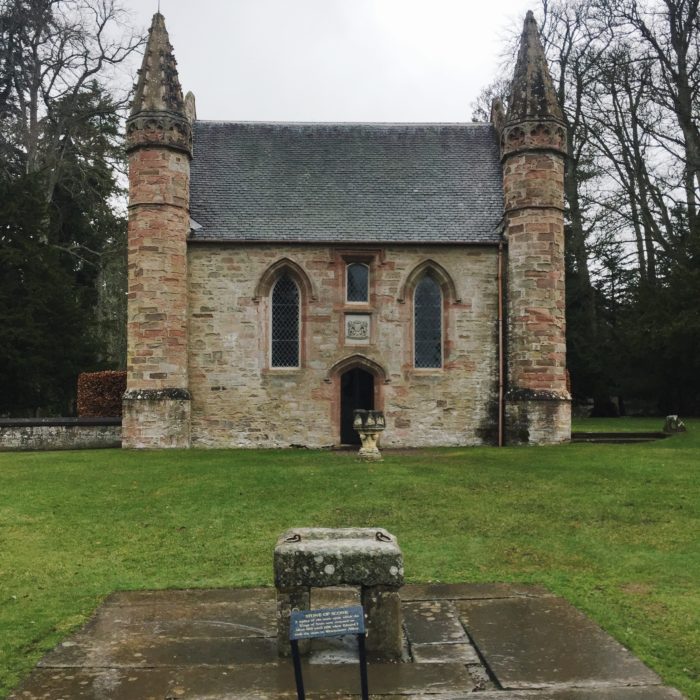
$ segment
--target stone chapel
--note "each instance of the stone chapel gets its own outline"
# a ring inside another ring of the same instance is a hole
[[[123,414],[123,446],[134,448],[193,447],[323,447],[358,442],[351,426],[354,408],[375,408],[387,416],[383,446],[431,446],[565,442],[570,438],[570,400],[566,379],[563,185],[566,131],[532,13],[525,20],[507,114],[496,102],[490,124],[241,123],[197,120],[193,94],[183,95],[163,16],[154,16],[127,127],[129,170],[128,288],[128,375]]]

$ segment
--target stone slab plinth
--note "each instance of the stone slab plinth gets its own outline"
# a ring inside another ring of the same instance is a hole
[[[577,610],[538,587],[515,584],[439,585],[403,587],[400,593],[406,613],[406,640],[410,654],[401,662],[388,662],[370,653],[368,671],[370,696],[379,700],[431,699],[437,700],[537,700],[684,700],[676,690],[660,685],[658,677]],[[288,700],[296,697],[292,662],[277,655],[275,590],[271,588],[120,592],[109,597],[85,626],[56,646],[12,695],[9,700],[133,700],[137,699]],[[359,696],[358,650],[345,639],[315,639],[302,667],[309,700],[356,700]],[[358,601],[359,591],[346,588],[324,588],[315,596],[322,607],[335,607]]]

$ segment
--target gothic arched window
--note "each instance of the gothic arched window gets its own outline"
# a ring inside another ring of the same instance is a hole
[[[369,302],[369,266],[363,263],[351,263],[346,266],[346,302]]]
[[[440,286],[430,275],[424,275],[415,287],[414,296],[414,367],[419,368],[440,368],[442,364],[442,294]]]
[[[300,295],[298,285],[285,273],[275,284],[272,291],[271,334],[271,367],[298,367],[300,355]]]

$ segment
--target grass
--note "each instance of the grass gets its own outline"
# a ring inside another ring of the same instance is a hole
[[[576,432],[661,432],[665,421],[665,417],[618,417],[616,418],[588,418],[574,419],[572,425],[572,430]]]
[[[537,448],[464,448],[387,453],[383,464],[357,464],[352,454],[309,451],[221,451],[0,453],[0,698],[27,674],[40,656],[86,619],[106,595],[116,589],[271,585],[271,554],[276,535],[292,525],[382,525],[400,537],[410,581],[514,581],[540,583],[577,605],[692,700],[700,700],[700,505],[700,420],[690,420],[688,433],[662,441],[638,445],[573,445]]]

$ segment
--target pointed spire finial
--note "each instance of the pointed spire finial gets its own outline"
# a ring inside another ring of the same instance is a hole
[[[167,111],[184,116],[184,100],[179,80],[173,48],[170,42],[163,15],[158,12],[153,17],[146,46],[133,101],[131,115],[134,116],[140,112]]]
[[[521,37],[517,61],[511,88],[510,102],[507,117],[508,124],[524,121],[547,120],[563,121],[563,115],[559,104],[540,39],[536,20],[531,10],[527,12]]]
[[[127,121],[127,152],[143,146],[164,146],[186,152],[191,158],[192,150],[192,125],[189,119],[178,75],[176,62],[165,24],[164,16],[158,12],[153,17],[132,104],[131,114]]]

